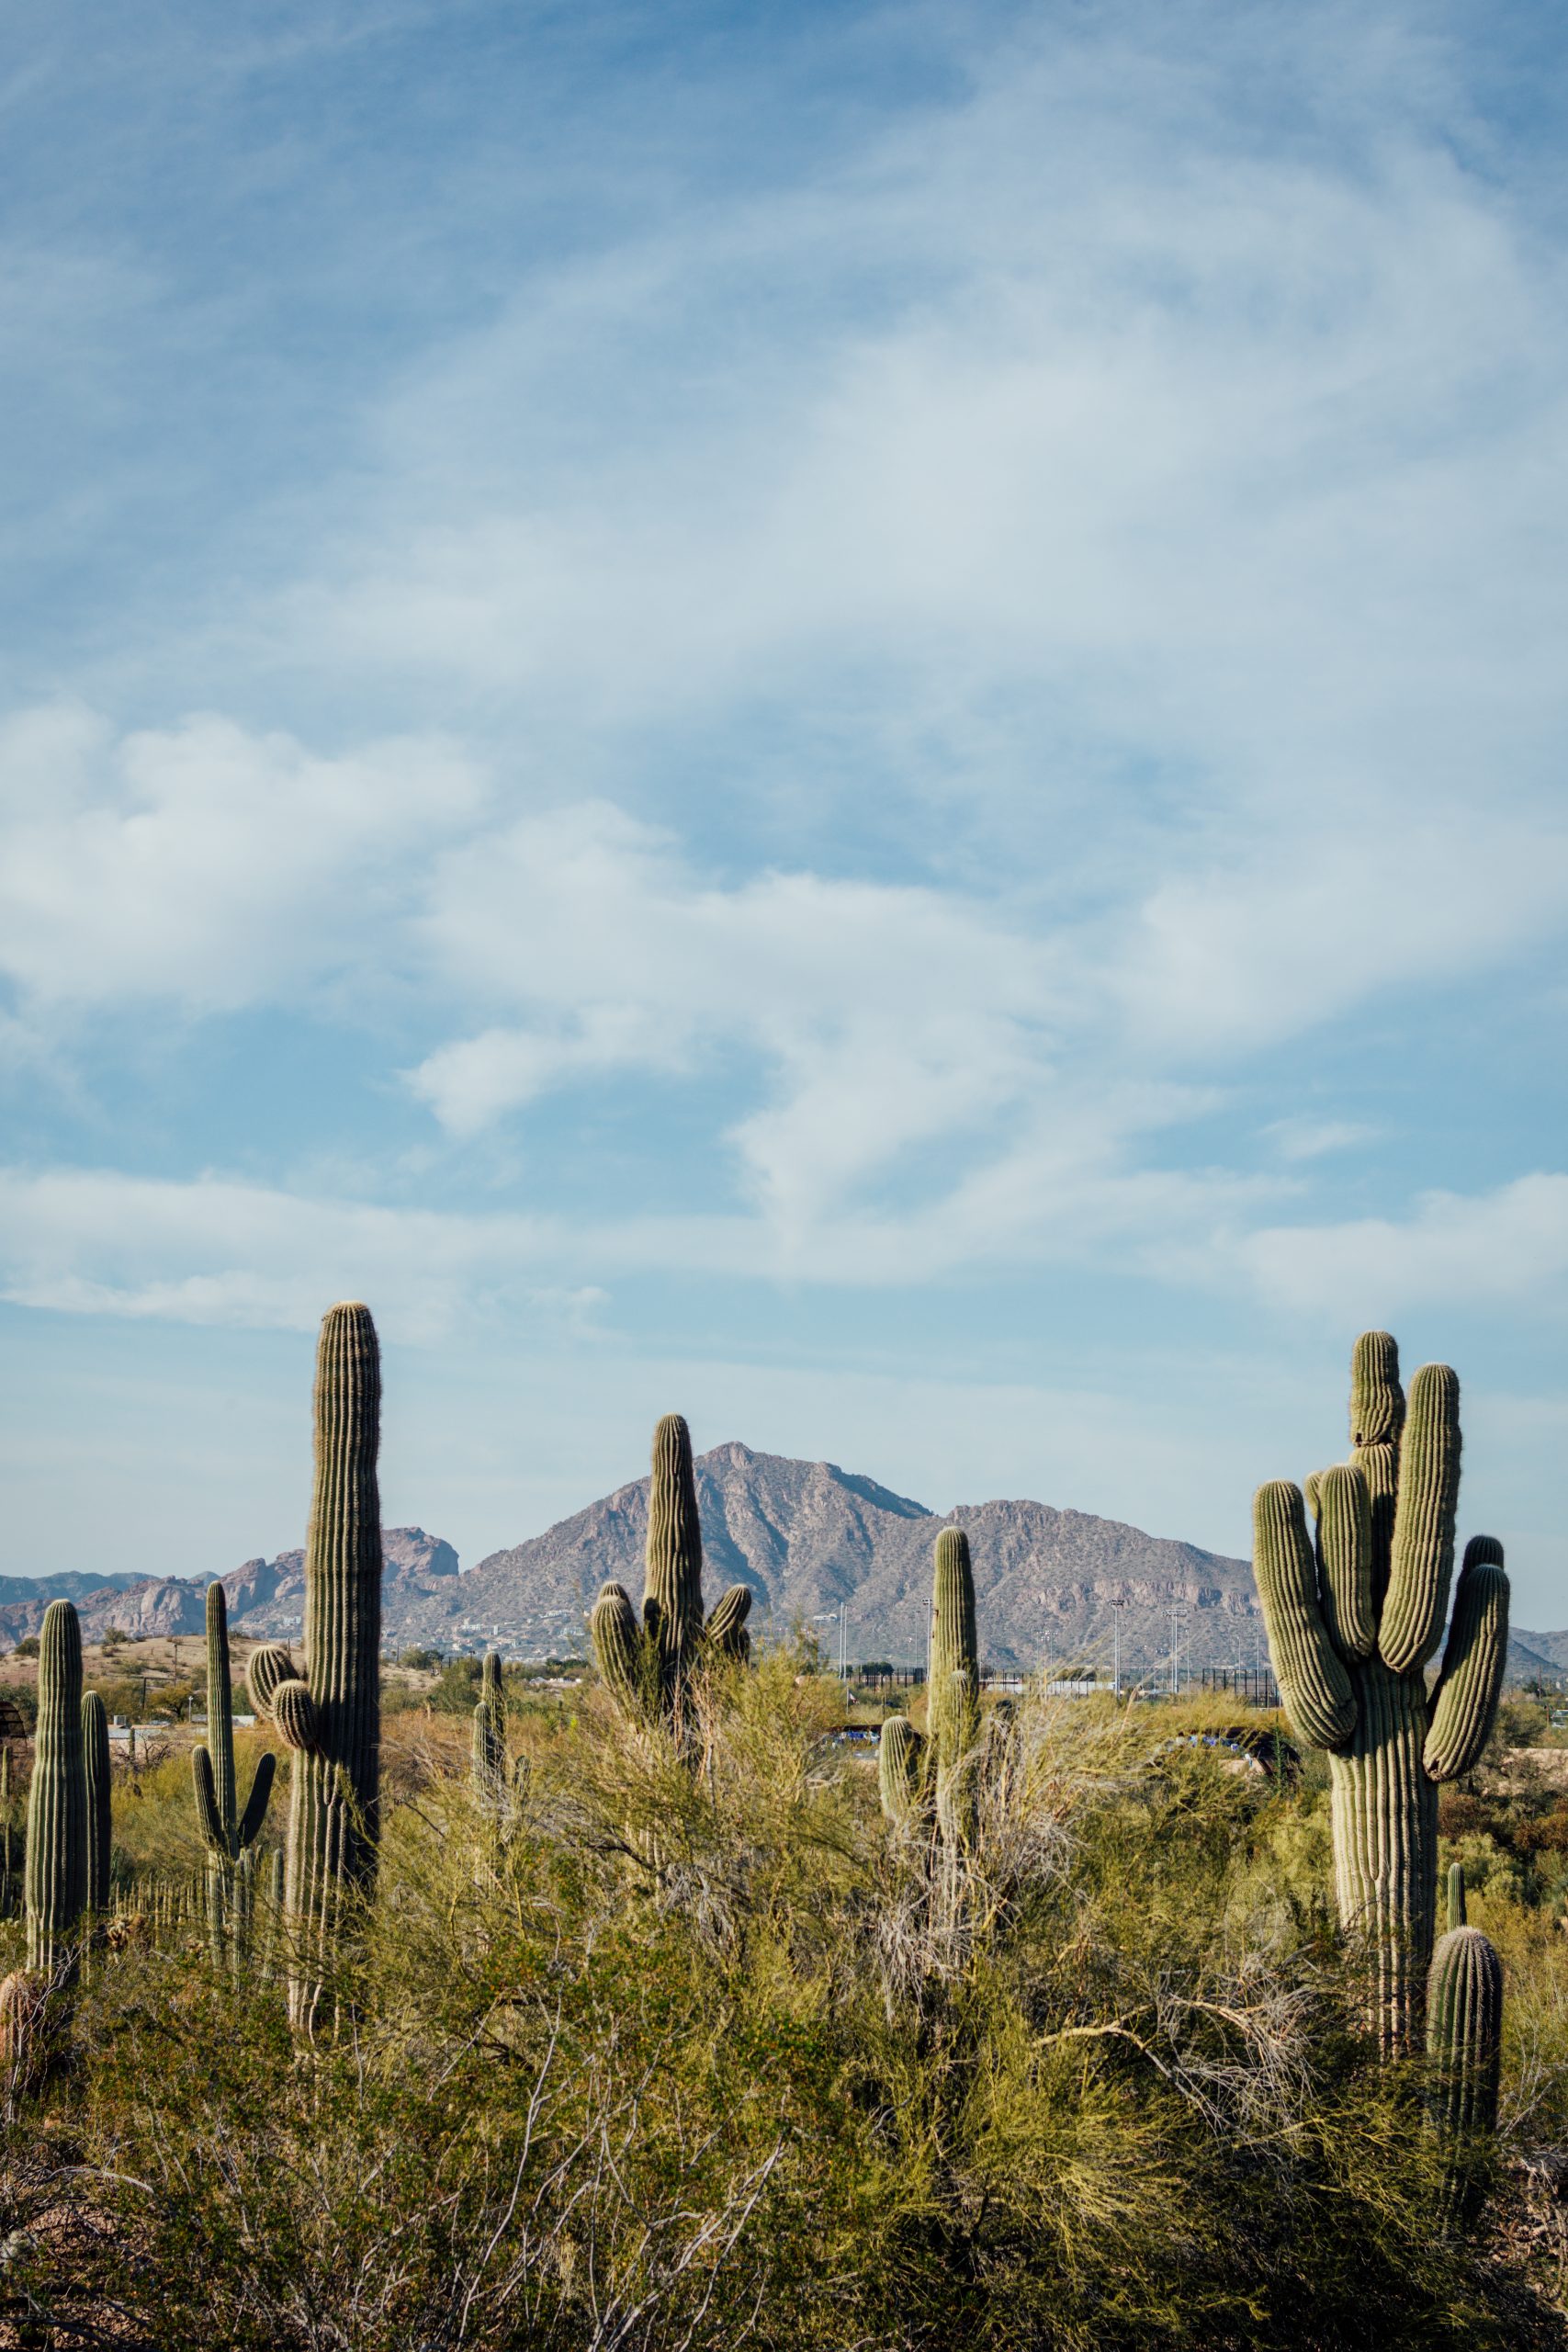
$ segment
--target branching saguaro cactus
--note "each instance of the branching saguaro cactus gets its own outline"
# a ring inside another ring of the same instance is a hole
[[[1473,1537],[1465,1552],[1441,1673],[1429,1695],[1424,1670],[1442,1642],[1452,1567],[1461,1448],[1458,1379],[1446,1365],[1425,1365],[1414,1375],[1407,1411],[1393,1339],[1372,1331],[1357,1341],[1352,1366],[1351,1459],[1307,1482],[1317,1521],[1315,1547],[1308,1536],[1302,1491],[1282,1481],[1261,1487],[1255,1499],[1255,1569],[1280,1694],[1301,1737],[1329,1751],[1337,1905],[1343,1928],[1372,1961],[1374,2012],[1382,2047],[1391,2056],[1417,2051],[1435,1924],[1438,1867],[1437,1786],[1473,1767],[1491,1731],[1506,1657],[1508,1587],[1498,1543]]]
[[[259,1758],[243,1813],[239,1810],[232,1724],[232,1697],[226,1595],[220,1583],[209,1586],[206,1601],[208,1744],[196,1747],[192,1753],[193,1781],[198,1818],[209,1853],[208,1888],[210,1934],[216,1958],[221,1952],[225,1915],[231,1920],[234,1957],[243,1951],[252,1905],[250,1875],[252,1850],[265,1823],[276,1770],[276,1758],[269,1750]]]
[[[745,1661],[750,1654],[746,1622],[752,1602],[750,1589],[739,1583],[726,1590],[705,1623],[702,1591],[702,1544],[690,1433],[683,1417],[670,1414],[660,1421],[654,1433],[642,1623],[638,1622],[624,1587],[614,1581],[603,1586],[592,1614],[591,1631],[601,1676],[625,1713],[635,1720],[661,1723],[681,1739],[687,1730],[687,1696],[691,1677],[705,1649],[713,1656]]]
[[[306,1556],[305,1677],[299,1677],[287,1647],[268,1644],[251,1655],[246,1679],[258,1713],[268,1715],[293,1755],[286,1874],[286,1914],[290,1944],[289,2020],[303,2033],[314,2032],[346,1896],[369,1891],[376,1875],[378,1833],[380,1593],[382,1559],[377,1464],[379,1435],[380,1373],[377,1333],[367,1306],[349,1301],[330,1309],[321,1329],[315,1386],[315,1477]]]
[[[101,1695],[93,1690],[83,1695],[81,1706],[86,1808],[87,1862],[85,1905],[96,1917],[106,1913],[108,1906],[112,1852],[112,1784],[107,1716]]]
[[[1445,2163],[1445,2204],[1454,2220],[1470,2219],[1484,2193],[1497,2115],[1502,2037],[1503,1973],[1500,1956],[1487,1937],[1475,1928],[1453,1926],[1437,1945],[1431,1965],[1426,2009],[1430,2106]]]

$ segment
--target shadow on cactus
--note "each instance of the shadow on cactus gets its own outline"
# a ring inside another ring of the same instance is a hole
[[[656,1427],[653,1442],[643,1608],[640,1623],[623,1586],[608,1581],[602,1589],[591,1615],[591,1633],[601,1678],[628,1718],[665,1726],[683,1747],[689,1744],[693,1719],[689,1696],[692,1679],[705,1659],[748,1662],[750,1640],[745,1625],[753,1598],[744,1584],[729,1587],[705,1619],[702,1593],[702,1544],[690,1432],[682,1416],[668,1415]]]

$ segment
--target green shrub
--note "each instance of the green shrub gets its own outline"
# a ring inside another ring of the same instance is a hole
[[[700,1771],[594,1694],[577,1726],[513,1715],[532,1773],[505,1839],[468,1784],[468,1724],[458,1711],[398,1718],[388,1739],[379,1899],[344,1942],[329,1996],[341,2030],[299,2051],[259,1966],[236,1984],[210,1970],[198,1935],[135,1942],[94,1968],[55,2120],[28,2113],[12,2136],[0,2222],[13,2247],[3,2288],[42,2341],[220,2342],[241,2352],[467,2346],[771,2347],[1092,2352],[1561,2346],[1559,2320],[1512,2268],[1439,2230],[1441,2182],[1414,2070],[1377,2065],[1339,1967],[1317,1803],[1171,1740],[1178,1714],[1032,1698],[992,1729],[966,1846],[934,1872],[884,1829],[871,1760],[836,1747],[840,1693],[781,1654],[699,1692]],[[1481,1894],[1473,1909],[1510,1971],[1504,2148],[1568,2143],[1563,2030],[1544,1918]],[[173,1758],[120,1803],[127,1863],[200,1851]]]

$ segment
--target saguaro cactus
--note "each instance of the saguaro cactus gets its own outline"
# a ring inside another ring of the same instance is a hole
[[[297,1676],[288,1648],[269,1644],[252,1655],[246,1679],[258,1712],[269,1715],[293,1757],[287,1849],[286,1912],[290,1939],[289,2015],[298,2030],[314,2032],[345,1897],[373,1886],[378,1858],[381,1544],[377,1464],[379,1432],[380,1374],[378,1339],[368,1307],[348,1301],[328,1310],[320,1336],[315,1386],[315,1476],[305,1567],[304,1678]]]
[[[955,1769],[973,1744],[978,1718],[978,1658],[975,1594],[968,1538],[962,1529],[947,1527],[939,1533],[935,1549],[931,1610],[929,1721],[939,1776]]]
[[[40,1634],[34,1764],[29,1798],[24,1873],[28,1970],[56,1981],[69,1981],[76,1973],[78,1925],[88,1888],[87,1794],[82,1725],[82,1650],[77,1613],[71,1603],[58,1600],[48,1607]]]
[[[738,1584],[726,1590],[705,1623],[702,1592],[702,1543],[689,1428],[682,1416],[670,1414],[660,1421],[654,1433],[642,1623],[638,1623],[627,1593],[616,1581],[603,1586],[591,1618],[591,1632],[602,1678],[625,1712],[637,1721],[660,1721],[680,1737],[685,1730],[690,1677],[703,1650],[745,1662],[750,1653],[746,1623],[751,1603],[750,1588]]]
[[[1284,1481],[1263,1486],[1255,1498],[1255,1569],[1280,1694],[1301,1737],[1329,1751],[1337,1902],[1342,1926],[1372,1959],[1376,2023],[1385,2054],[1417,2049],[1438,1900],[1437,1785],[1472,1768],[1491,1730],[1506,1657],[1508,1587],[1498,1543],[1473,1537],[1465,1553],[1441,1672],[1429,1696],[1424,1669],[1441,1644],[1452,1567],[1461,1445],[1457,1376],[1445,1365],[1425,1365],[1413,1377],[1407,1414],[1393,1338],[1372,1331],[1357,1341],[1352,1365],[1351,1460],[1307,1482],[1317,1521],[1315,1547],[1308,1536],[1302,1491]]]
[[[96,1915],[104,1913],[108,1905],[112,1846],[111,1774],[107,1716],[102,1698],[95,1690],[84,1693],[81,1707],[86,1806],[87,1863],[85,1906]]]
[[[251,1906],[250,1863],[252,1850],[264,1825],[276,1770],[276,1758],[269,1750],[259,1758],[243,1814],[239,1811],[232,1724],[232,1698],[226,1596],[220,1582],[209,1585],[206,1601],[208,1743],[192,1749],[193,1781],[199,1822],[209,1852],[208,1893],[214,1954],[221,1949],[225,1912],[233,1917],[235,1956],[243,1947]]]
[[[926,1789],[927,1743],[905,1715],[890,1715],[882,1724],[878,1754],[878,1787],[883,1812],[897,1827],[907,1828],[914,1824],[923,1813]]]
[[[492,1650],[485,1656],[481,1676],[481,1697],[474,1708],[471,1750],[471,1772],[476,1790],[489,1800],[497,1797],[502,1786],[506,1771],[505,1708],[500,1654]]]
[[[1427,2038],[1432,2113],[1444,2155],[1448,2205],[1458,2217],[1471,2213],[1483,2190],[1491,2138],[1496,2127],[1501,2052],[1503,1973],[1500,1957],[1487,1937],[1475,1928],[1453,1926],[1438,1944],[1432,1961],[1427,1992]]]

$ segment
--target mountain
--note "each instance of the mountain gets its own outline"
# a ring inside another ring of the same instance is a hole
[[[0,1646],[39,1633],[49,1601],[62,1597],[75,1601],[85,1641],[97,1642],[112,1625],[132,1637],[196,1635],[205,1632],[205,1595],[210,1577],[186,1579],[73,1572],[54,1577],[0,1578]],[[298,1635],[303,1621],[304,1552],[300,1549],[282,1553],[274,1559],[254,1558],[223,1577],[231,1629],[244,1634]],[[383,1608],[393,1626],[404,1603],[458,1576],[458,1555],[448,1543],[416,1527],[383,1530]]]
[[[1516,1653],[1528,1644],[1524,1656],[1534,1659],[1540,1670],[1549,1675],[1561,1675],[1568,1667],[1568,1630],[1544,1633],[1524,1632],[1510,1637],[1509,1660],[1511,1673],[1515,1670]]]
[[[959,1507],[946,1518],[834,1464],[775,1457],[731,1442],[698,1458],[696,1472],[709,1602],[736,1580],[752,1589],[754,1628],[812,1621],[831,1653],[842,1606],[849,1657],[923,1661],[932,1548],[942,1525],[958,1524],[970,1533],[983,1650],[1001,1667],[1111,1652],[1116,1602],[1122,1603],[1123,1663],[1151,1666],[1169,1653],[1171,1601],[1182,1611],[1182,1658],[1192,1665],[1254,1661],[1257,1619],[1249,1566],[1093,1516],[1023,1500]],[[649,1481],[639,1479],[527,1542],[490,1555],[439,1595],[408,1608],[400,1639],[492,1640],[523,1654],[581,1652],[584,1616],[601,1582],[614,1577],[640,1596]]]
[[[304,1551],[297,1548],[271,1559],[254,1558],[223,1578],[231,1625],[246,1634],[293,1636],[302,1628],[304,1601]],[[397,1639],[407,1607],[430,1593],[455,1589],[459,1577],[459,1557],[450,1544],[416,1527],[382,1530],[384,1568],[382,1592],[384,1632],[389,1645]]]
[[[1255,1665],[1265,1653],[1249,1564],[1114,1521],[1023,1499],[960,1506],[945,1517],[837,1464],[778,1457],[729,1442],[697,1459],[708,1602],[737,1580],[753,1591],[753,1629],[782,1634],[798,1622],[812,1624],[830,1656],[837,1651],[840,1609],[849,1659],[923,1662],[933,1544],[942,1525],[961,1525],[970,1535],[983,1656],[1000,1668],[1111,1657],[1118,1615],[1126,1672],[1156,1671],[1170,1658],[1173,1606],[1185,1666]],[[383,1631],[388,1651],[425,1644],[451,1651],[496,1645],[522,1657],[583,1654],[586,1614],[602,1582],[615,1577],[640,1599],[649,1482],[630,1483],[526,1542],[492,1553],[463,1575],[452,1545],[417,1527],[384,1530]],[[73,1576],[0,1579],[0,1645],[37,1632],[50,1598],[74,1598],[90,1641],[116,1623],[130,1634],[199,1634],[208,1579]],[[298,1638],[304,1616],[303,1551],[252,1558],[222,1577],[235,1633]],[[1517,1629],[1509,1644],[1510,1679],[1551,1679],[1568,1669],[1568,1634],[1537,1634]]]

